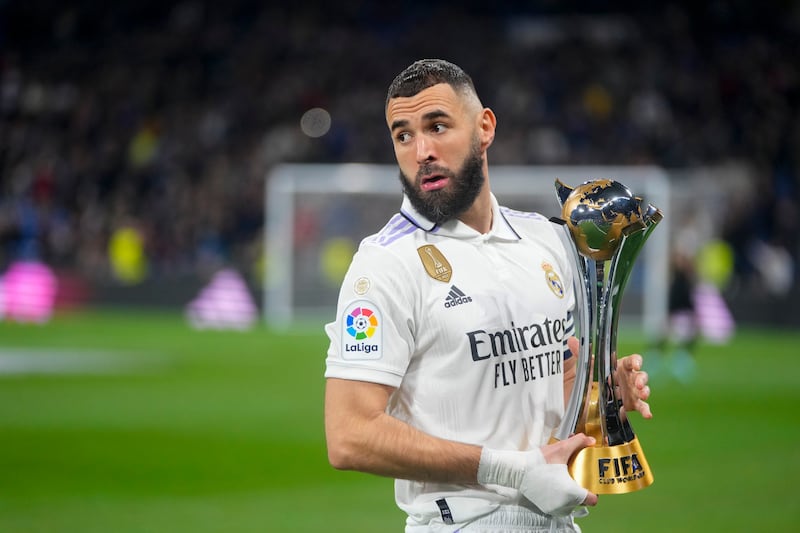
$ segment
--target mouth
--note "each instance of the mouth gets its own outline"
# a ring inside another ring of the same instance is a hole
[[[420,182],[420,186],[421,190],[428,192],[429,191],[439,190],[445,187],[449,183],[449,179],[447,176],[439,174],[431,174],[433,175],[423,176]]]

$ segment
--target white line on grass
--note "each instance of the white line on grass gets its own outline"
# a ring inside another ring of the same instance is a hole
[[[95,375],[150,373],[164,367],[167,362],[164,357],[157,357],[150,354],[138,354],[129,352],[105,351],[93,350],[89,351],[63,350],[52,348],[0,348],[0,375],[62,374]]]

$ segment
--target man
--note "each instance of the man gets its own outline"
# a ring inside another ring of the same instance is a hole
[[[499,206],[490,190],[487,151],[494,139],[496,119],[492,111],[482,106],[470,77],[457,66],[442,60],[421,60],[406,68],[390,85],[385,110],[405,195],[401,209],[380,232],[363,240],[341,287],[336,320],[325,327],[331,341],[327,357],[325,419],[329,459],[334,468],[356,470],[395,478],[396,502],[408,515],[405,531],[579,531],[570,514],[582,505],[596,505],[597,496],[578,486],[568,474],[565,465],[572,455],[595,441],[581,433],[554,444],[547,444],[562,415],[575,370],[567,343],[573,333],[569,309],[574,305],[570,268],[552,224],[540,215],[513,211]],[[626,408],[649,418],[647,375],[640,371],[641,356],[620,359],[618,377]]]

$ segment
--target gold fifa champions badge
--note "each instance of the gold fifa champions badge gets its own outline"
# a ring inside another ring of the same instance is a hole
[[[441,282],[449,282],[452,275],[452,269],[450,264],[441,252],[434,245],[426,245],[418,248],[418,253],[425,269],[429,276]]]
[[[563,283],[554,269],[553,266],[546,262],[542,262],[541,266],[545,273],[545,278],[548,286],[553,293],[559,298],[564,298],[564,290]]]

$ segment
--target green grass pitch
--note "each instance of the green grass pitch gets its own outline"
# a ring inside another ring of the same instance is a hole
[[[46,326],[0,323],[0,531],[13,533],[204,532],[402,532],[403,516],[394,506],[391,480],[362,474],[336,472],[327,464],[322,421],[325,339],[320,327],[278,334],[263,327],[247,332],[195,332],[179,315],[98,311],[60,316]],[[793,493],[800,475],[800,415],[800,333],[742,330],[728,346],[703,345],[697,351],[697,377],[686,385],[661,372],[652,377],[654,420],[632,419],[656,479],[651,487],[629,495],[601,496],[600,503],[580,524],[586,532],[789,531],[800,526],[800,508]],[[620,335],[621,352],[643,351],[643,347]]]

